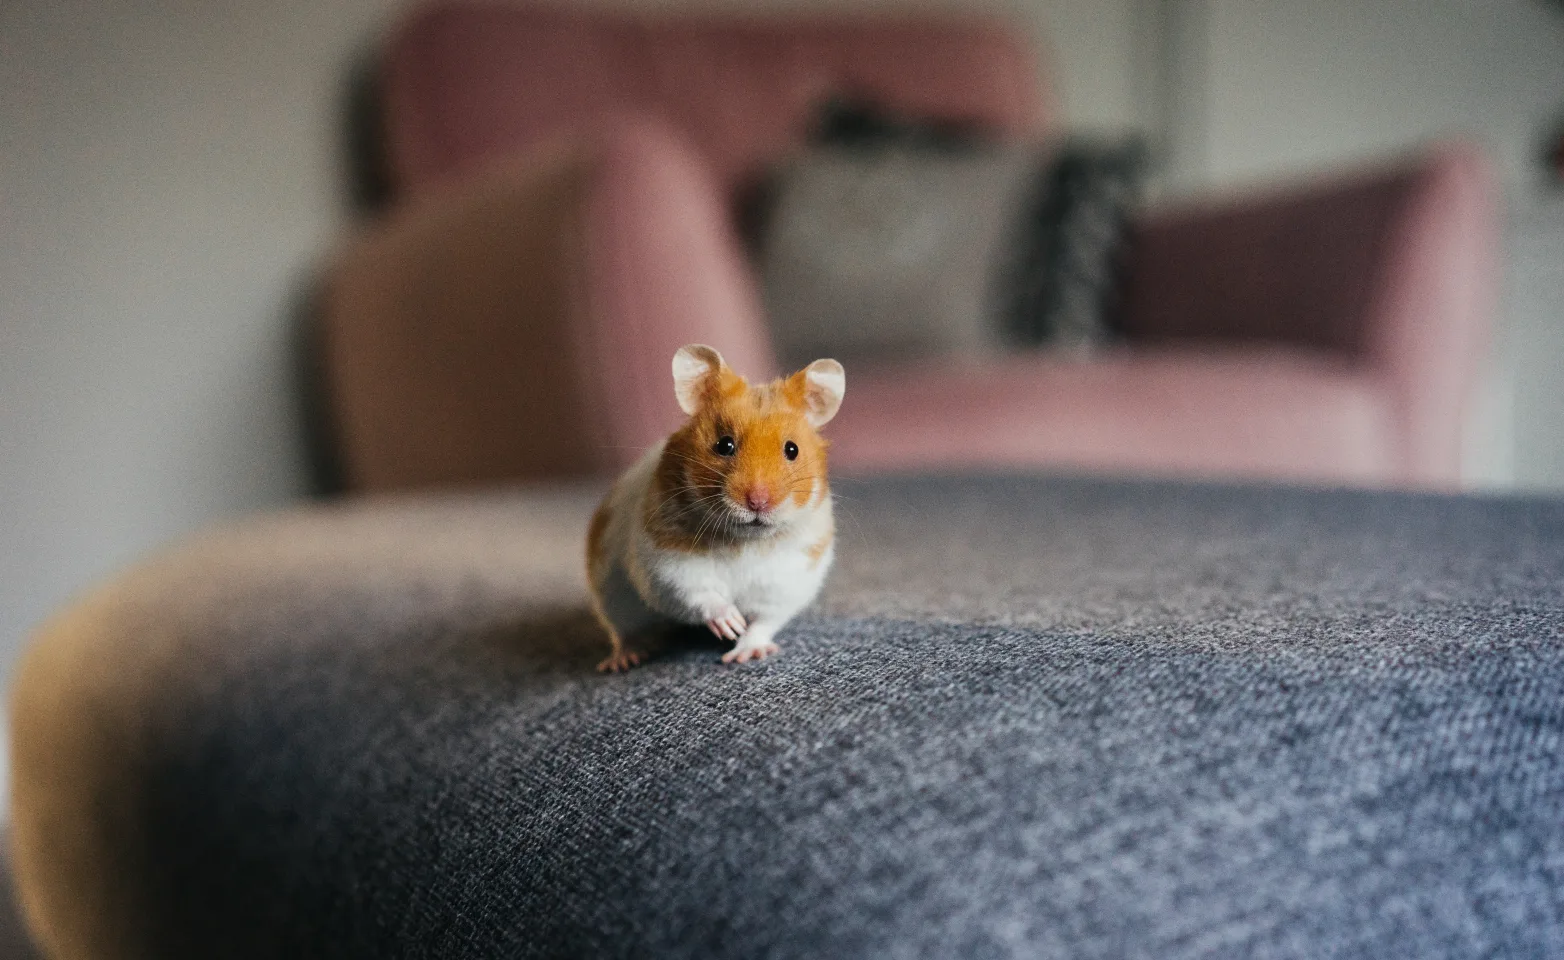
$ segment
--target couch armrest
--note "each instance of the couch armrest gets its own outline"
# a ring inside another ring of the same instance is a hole
[[[1126,335],[1136,339],[1271,341],[1323,350],[1382,373],[1393,390],[1404,448],[1396,453],[1406,481],[1445,483],[1458,479],[1461,426],[1488,331],[1495,277],[1496,212],[1486,164],[1478,150],[1450,143],[1391,169],[1217,206],[1176,209],[1150,215],[1136,227],[1123,322]]]
[[[693,154],[660,127],[628,122],[587,142],[553,143],[457,187],[420,199],[350,243],[327,274],[321,312],[321,373],[342,480],[349,489],[365,491],[465,483],[497,483],[600,472],[621,465],[678,419],[668,365],[677,346],[694,340],[714,343],[740,369],[764,375],[772,366],[760,307],[717,188]]]

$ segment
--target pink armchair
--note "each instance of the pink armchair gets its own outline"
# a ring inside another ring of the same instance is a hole
[[[323,320],[324,372],[346,484],[360,490],[530,479],[613,470],[676,422],[666,364],[681,342],[710,341],[744,372],[774,369],[764,317],[732,223],[737,191],[802,140],[816,105],[834,91],[933,118],[972,121],[1008,138],[1045,136],[1051,111],[1024,47],[1004,28],[980,21],[808,22],[645,20],[514,7],[453,4],[415,14],[392,38],[383,67],[384,121],[395,206],[346,248],[328,272]],[[1449,485],[1458,482],[1462,415],[1484,338],[1491,275],[1492,201],[1480,156],[1452,145],[1377,171],[1258,197],[1157,213],[1137,227],[1125,321],[1128,346],[1090,362],[1027,354],[980,366],[933,362],[850,370],[848,403],[831,429],[834,462],[847,471],[993,465],[1273,478],[1352,484]]]

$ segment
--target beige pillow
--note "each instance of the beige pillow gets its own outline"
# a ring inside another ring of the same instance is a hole
[[[1048,157],[1036,146],[984,146],[961,151],[819,148],[797,157],[782,171],[761,240],[759,268],[779,359],[791,367],[819,356],[833,356],[845,362],[928,356],[980,356],[998,352],[1008,344],[995,269],[1014,243]]]

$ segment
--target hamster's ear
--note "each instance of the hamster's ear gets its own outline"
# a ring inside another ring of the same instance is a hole
[[[788,385],[803,408],[807,422],[817,429],[829,422],[838,412],[845,393],[845,371],[841,364],[833,359],[821,359],[814,362],[788,379]]]
[[[672,368],[676,398],[683,412],[688,415],[693,415],[701,409],[719,384],[718,378],[726,368],[723,358],[714,348],[700,344],[690,344],[680,348],[673,357]]]

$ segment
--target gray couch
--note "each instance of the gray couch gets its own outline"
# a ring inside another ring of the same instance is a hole
[[[842,556],[822,607],[786,631],[780,659],[724,669],[716,647],[693,636],[627,676],[591,672],[603,648],[582,605],[580,546],[593,491],[570,489],[315,508],[255,520],[159,555],[65,611],[38,636],[13,692],[14,843],[23,902],[53,957],[1323,957],[1561,956],[1564,944],[1564,502],[992,477],[840,483]]]

